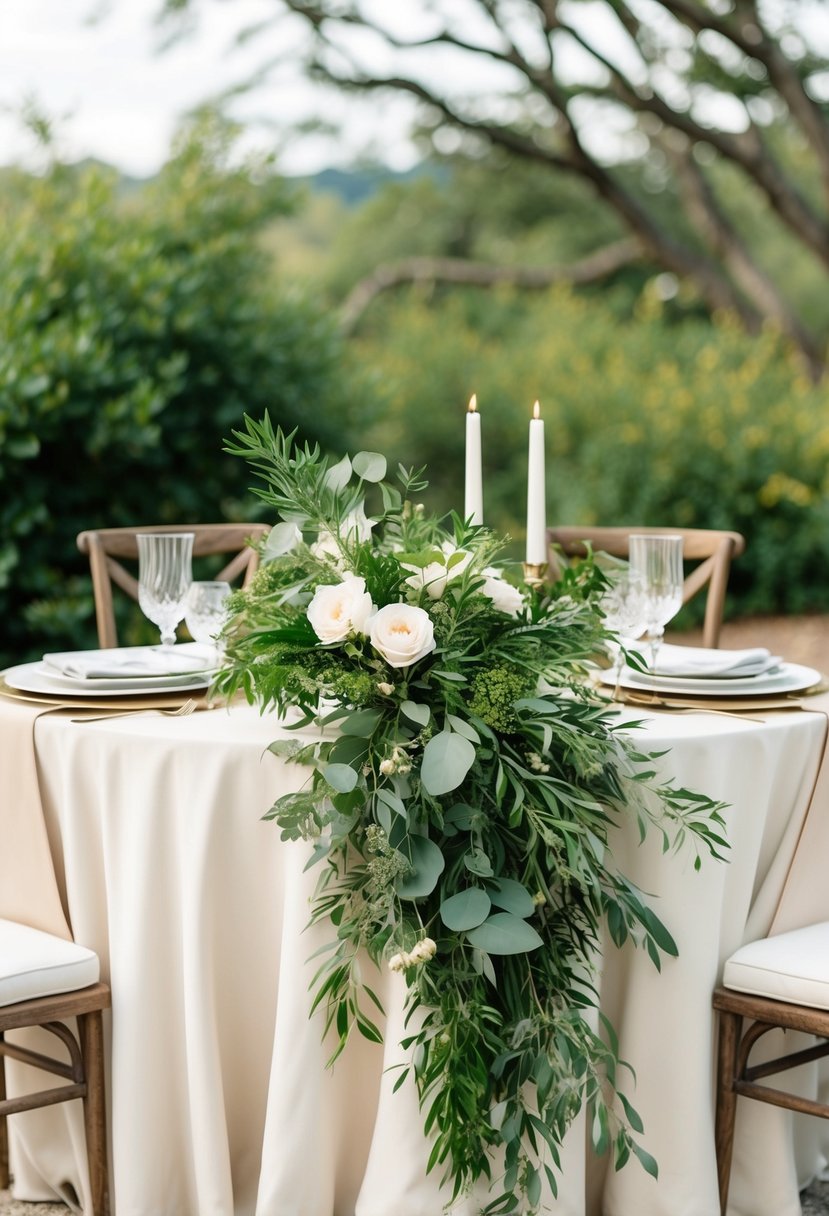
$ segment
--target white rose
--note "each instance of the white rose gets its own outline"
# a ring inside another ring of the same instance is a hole
[[[524,607],[524,599],[520,591],[504,579],[500,572],[496,568],[488,567],[483,572],[485,580],[481,590],[483,594],[490,598],[496,610],[514,617],[520,614]]]
[[[343,556],[336,538],[327,530],[321,530],[318,534],[317,540],[309,547],[311,552],[317,559],[330,558],[335,565],[341,565],[343,561]]]
[[[425,589],[430,598],[436,600],[442,597],[448,582],[460,576],[472,560],[472,554],[454,547],[450,542],[444,541],[441,548],[446,560],[442,562],[433,562],[422,568],[401,562],[404,569],[413,571],[413,575],[404,581],[418,593]],[[449,559],[457,554],[463,555],[449,568]]]
[[[345,516],[340,527],[339,534],[344,541],[353,543],[369,541],[376,521],[366,518],[364,507],[361,503]],[[316,540],[311,546],[311,552],[318,558],[331,558],[336,565],[342,560],[342,552],[337,538],[327,529],[321,529]]]
[[[390,666],[397,668],[409,667],[435,649],[433,625],[429,615],[421,608],[406,604],[390,604],[380,609],[371,619],[369,636],[372,645]]]
[[[357,507],[347,514],[343,520],[339,533],[347,540],[353,542],[366,542],[371,540],[371,533],[376,521],[366,517],[363,503],[359,503]]]
[[[369,594],[366,590],[364,578],[349,575],[339,584],[318,586],[307,608],[307,617],[318,638],[326,644],[344,641],[353,633],[368,633],[368,621],[375,609]]]
[[[416,567],[402,562],[403,568],[414,571],[413,575],[406,579],[405,583],[418,593],[425,589],[430,598],[436,600],[442,597],[448,581],[449,573],[443,564],[434,562],[422,567]]]

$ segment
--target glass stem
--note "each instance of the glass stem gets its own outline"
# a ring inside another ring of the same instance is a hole
[[[648,629],[647,638],[649,649],[649,667],[651,672],[655,672],[657,655],[664,636],[664,627],[654,626]]]
[[[176,636],[175,629],[171,631],[161,633],[161,643],[164,648],[171,648],[176,643]]]

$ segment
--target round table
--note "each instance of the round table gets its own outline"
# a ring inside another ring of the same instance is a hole
[[[403,999],[401,977],[373,976],[389,1013],[384,1048],[355,1037],[332,1071],[324,1067],[331,1047],[320,1042],[320,1017],[308,1020],[310,955],[328,937],[324,926],[305,929],[316,874],[305,870],[306,846],[280,840],[279,828],[262,818],[276,797],[303,784],[308,771],[277,758],[266,746],[286,731],[276,718],[244,705],[177,718],[150,713],[91,722],[51,713],[36,720],[35,741],[42,806],[58,883],[76,938],[97,951],[112,992],[108,1090],[114,1216],[436,1216],[445,1202],[435,1175],[424,1174],[428,1150],[414,1093],[406,1087],[393,1095]],[[559,1198],[550,1210],[573,1216],[712,1216],[718,1211],[713,1132],[713,1019],[709,1001],[724,959],[743,941],[769,932],[820,765],[826,726],[824,713],[785,711],[752,718],[710,713],[636,714],[642,748],[667,752],[658,765],[674,781],[724,801],[731,852],[728,864],[706,859],[696,873],[692,849],[663,855],[655,834],[640,848],[635,821],[619,823],[612,845],[624,872],[646,892],[680,948],[658,974],[644,952],[607,946],[600,968],[601,1004],[619,1033],[621,1055],[637,1073],[627,1092],[645,1122],[644,1144],[660,1163],[658,1185],[634,1161],[617,1174],[586,1152],[583,1122],[575,1125],[566,1141]],[[740,1216],[799,1216],[797,1162],[781,1130],[793,1115],[753,1103],[739,1109],[730,1212]],[[74,1102],[12,1119],[15,1192],[21,1198],[84,1195],[86,1184],[80,1114]],[[829,794],[819,786],[809,819],[829,817]],[[829,916],[822,883],[804,914]],[[451,1211],[470,1216],[480,1208],[480,1194],[460,1199]],[[813,1163],[815,1142],[799,1137]]]

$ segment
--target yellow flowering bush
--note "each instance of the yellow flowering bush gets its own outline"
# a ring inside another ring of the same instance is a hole
[[[458,470],[463,467],[463,409],[472,390],[477,393],[483,421],[486,521],[514,538],[516,556],[523,536],[527,424],[533,400],[539,397],[547,427],[548,517],[551,523],[660,524],[734,529],[746,535],[748,553],[732,568],[728,613],[823,610],[829,585],[829,510],[826,503],[829,462],[829,392],[812,384],[777,333],[747,336],[732,318],[671,314],[651,287],[644,289],[632,316],[610,288],[586,296],[560,286],[540,296],[520,297],[506,290],[486,296],[458,293],[428,302],[415,293],[389,303],[378,329],[361,339],[357,352],[381,388],[381,406],[365,438],[396,457],[430,465],[433,497],[440,494],[446,507],[458,504]]]

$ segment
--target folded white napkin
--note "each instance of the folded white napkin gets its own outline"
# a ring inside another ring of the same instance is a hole
[[[735,678],[759,675],[774,669],[781,661],[779,657],[773,655],[765,648],[754,648],[738,650],[720,650],[663,644],[658,649],[653,674],[683,678]],[[647,650],[640,644],[634,648],[647,663]]]
[[[216,652],[210,648],[193,644],[184,643],[169,650],[153,647],[127,647],[102,650],[43,654],[43,663],[65,676],[77,679],[107,679],[176,676],[205,672],[216,665]]]

